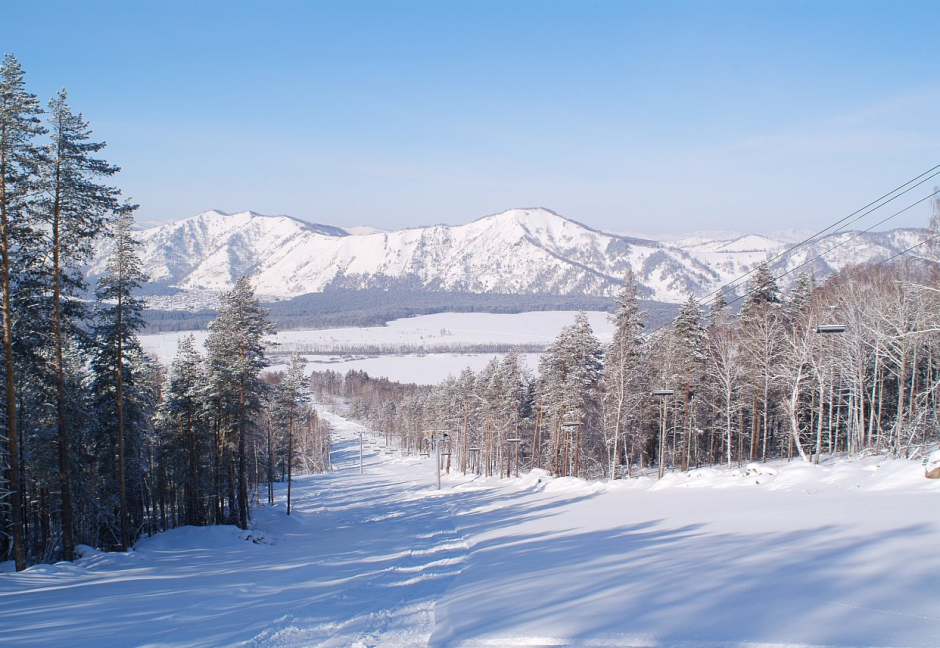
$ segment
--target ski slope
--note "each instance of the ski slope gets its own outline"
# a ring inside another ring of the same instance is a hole
[[[818,467],[796,463],[731,471],[705,469],[667,476],[664,480],[634,479],[611,485],[550,478],[540,470],[508,481],[445,474],[441,491],[435,490],[431,461],[372,446],[366,431],[364,474],[359,475],[358,426],[327,414],[335,428],[334,472],[296,479],[293,515],[285,516],[282,490],[276,506],[257,509],[250,532],[228,527],[179,529],[140,541],[131,553],[102,554],[89,550],[76,562],[32,567],[24,573],[0,573],[0,645],[7,646],[668,646],[937,646],[940,642],[940,515],[940,483],[925,479],[919,462],[873,460]]]

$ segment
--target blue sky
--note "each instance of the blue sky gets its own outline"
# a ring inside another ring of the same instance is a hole
[[[827,225],[940,162],[940,58],[937,45],[940,3],[934,1],[640,2],[516,0],[185,2],[8,0],[0,28],[0,50],[18,56],[31,89],[46,100],[63,85],[100,138],[109,142],[106,158],[124,168],[116,183],[141,204],[140,221],[179,219],[212,208],[288,214],[315,222],[395,228],[440,223],[459,224],[512,207],[544,206],[599,229],[657,234],[706,229],[735,229],[760,232]],[[926,204],[888,223],[899,226],[922,225],[930,214]]]

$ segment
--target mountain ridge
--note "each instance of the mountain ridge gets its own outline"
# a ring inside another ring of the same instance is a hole
[[[886,258],[923,239],[925,230],[903,229],[871,233],[837,232],[788,253],[792,244],[753,233],[730,239],[710,239],[694,236],[670,242],[600,231],[544,208],[516,208],[454,226],[442,224],[388,231],[358,227],[355,234],[338,227],[308,222],[292,216],[210,210],[182,220],[140,230],[142,264],[152,279],[152,298],[164,308],[204,299],[206,294],[228,289],[240,275],[251,275],[258,294],[271,299],[285,299],[333,288],[354,289],[378,288],[480,293],[611,296],[617,293],[627,267],[632,268],[643,298],[667,302],[683,302],[690,293],[702,297],[770,258],[783,254],[780,273],[808,261],[819,278],[850,264]],[[92,279],[102,272],[107,242],[87,271]]]

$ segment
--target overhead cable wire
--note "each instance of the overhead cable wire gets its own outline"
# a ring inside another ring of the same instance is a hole
[[[776,277],[774,277],[774,281],[777,281],[808,265],[866,233],[918,205],[940,194],[940,188],[932,193],[887,217],[865,230],[857,232],[852,236],[844,240],[814,257],[803,262],[797,265]],[[930,237],[912,247],[878,263],[880,265],[936,237]],[[749,291],[727,302],[729,305],[733,304],[749,295],[754,291]]]
[[[780,259],[833,229],[837,227],[840,229],[855,222],[897,199],[940,174],[940,163],[825,228],[780,253],[762,265],[772,264],[768,268],[775,266]],[[787,275],[863,234],[937,195],[940,190],[936,190],[931,194],[921,199],[824,252],[775,278],[775,281]],[[730,289],[739,287],[740,283],[756,271],[755,268],[735,278],[702,298],[699,303],[704,304],[719,294],[727,294]],[[879,266],[904,254],[930,241],[940,238],[940,233],[926,239],[878,263]],[[666,322],[645,335],[652,336],[673,322]],[[734,299],[727,304],[732,304],[750,295],[753,291],[748,291]]]
[[[879,209],[940,174],[940,165],[937,165],[894,189],[825,228],[787,249],[782,251],[764,263],[769,269],[775,267],[779,260],[801,247],[836,228],[840,230]],[[727,293],[738,287],[742,281],[746,279],[758,269],[756,267],[751,270],[735,278],[708,294],[702,299],[702,303],[706,303],[720,293]]]

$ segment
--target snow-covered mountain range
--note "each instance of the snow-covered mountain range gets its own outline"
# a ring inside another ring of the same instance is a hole
[[[286,216],[267,216],[248,211],[232,214],[212,210],[187,219],[139,231],[144,266],[155,286],[175,294],[173,298],[155,298],[153,305],[163,307],[198,302],[200,298],[231,287],[239,275],[251,275],[258,295],[270,298],[288,298],[329,288],[401,288],[489,293],[615,295],[626,268],[631,266],[645,298],[671,302],[683,301],[691,293],[702,297],[762,262],[791,248],[790,236],[771,237],[734,233],[700,233],[667,241],[601,232],[542,208],[513,209],[459,226],[439,225],[395,231],[361,228],[346,229],[310,223]],[[810,260],[818,277],[851,264],[887,258],[924,239],[925,230],[902,229],[873,233],[844,232],[825,237],[784,256],[774,273],[781,274]],[[103,248],[98,261],[88,268],[94,278],[102,269]],[[795,272],[782,281],[786,285]]]

